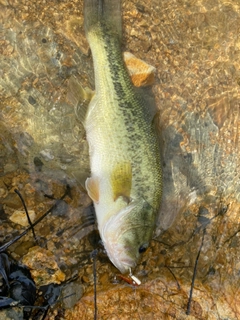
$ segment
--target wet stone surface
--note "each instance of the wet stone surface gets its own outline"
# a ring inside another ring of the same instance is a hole
[[[116,276],[119,272],[111,264],[101,248],[97,260],[97,286],[98,314],[100,319],[225,319],[234,320],[240,318],[240,283],[239,276],[240,264],[239,255],[240,233],[239,213],[240,205],[240,150],[240,42],[239,38],[240,8],[238,1],[148,1],[123,1],[123,50],[131,53],[156,68],[153,90],[159,111],[159,133],[162,151],[164,184],[163,201],[155,237],[133,274],[143,282],[141,286],[134,288]],[[14,189],[19,189],[29,211],[35,211],[35,222],[52,206],[56,204],[53,210],[35,227],[38,243],[35,242],[30,231],[8,249],[8,254],[18,261],[28,265],[36,283],[60,282],[64,287],[59,303],[51,305],[47,319],[93,319],[94,309],[92,252],[98,245],[99,239],[97,234],[90,200],[83,189],[84,180],[89,174],[88,151],[84,130],[75,113],[79,100],[72,94],[78,85],[94,89],[93,65],[83,29],[82,0],[54,1],[2,0],[0,7],[0,243],[5,244],[27,228],[11,219],[14,213],[23,211],[23,206]],[[204,233],[203,246],[199,257],[190,315],[186,315],[187,305],[194,267]],[[1,311],[0,319],[21,319],[22,311],[18,308]],[[47,253],[55,267],[46,266]],[[70,190],[62,200],[58,201],[66,192],[68,184]],[[56,272],[61,275],[56,282]],[[72,297],[64,298],[74,293]]]

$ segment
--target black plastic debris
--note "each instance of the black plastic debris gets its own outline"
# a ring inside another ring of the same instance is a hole
[[[2,279],[0,286],[0,309],[14,306],[19,305],[23,306],[34,305],[36,298],[36,287],[29,270],[25,266],[21,265],[14,261],[9,259],[8,255],[4,253],[0,253],[0,272]]]

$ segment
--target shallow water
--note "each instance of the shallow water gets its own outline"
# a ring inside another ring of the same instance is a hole
[[[204,227],[206,232],[200,258],[193,298],[192,319],[236,319],[240,317],[239,302],[239,240],[240,164],[239,159],[240,131],[240,40],[239,36],[240,16],[240,6],[238,1],[124,1],[123,6],[124,34],[123,48],[157,68],[153,89],[159,113],[159,125],[162,150],[164,181],[163,201],[157,229],[157,240],[152,242],[135,272],[144,284],[136,289],[129,288],[125,283],[112,284],[117,271],[103,254],[97,264],[99,308],[99,317],[105,319],[140,319],[170,318],[184,319],[195,260],[200,246]],[[84,237],[95,228],[88,220],[90,201],[82,187],[85,177],[89,175],[88,150],[83,127],[76,117],[74,108],[77,104],[77,83],[94,89],[93,67],[88,45],[84,36],[82,12],[82,1],[0,1],[1,30],[0,67],[0,121],[0,198],[2,205],[1,216],[0,237],[2,244],[25,229],[8,218],[17,210],[22,210],[22,206],[13,189],[18,188],[24,197],[29,210],[34,210],[37,218],[65,193],[67,183],[71,188],[71,192],[53,213],[44,219],[36,228],[37,235],[67,279],[79,273],[80,285],[85,288],[85,295],[76,308],[65,312],[65,318],[77,318],[93,319],[93,284],[92,263],[88,257],[94,247],[95,235]],[[29,250],[35,245],[29,234],[9,249],[15,258],[30,263],[31,257]],[[173,272],[182,287],[179,291],[175,279],[168,268]],[[34,266],[36,273],[42,271],[37,262]],[[48,271],[42,281],[49,278]],[[41,252],[38,247],[31,252]],[[57,312],[56,306],[51,317]]]

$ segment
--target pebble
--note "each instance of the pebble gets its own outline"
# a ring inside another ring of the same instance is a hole
[[[9,193],[6,198],[3,198],[5,199],[1,202],[4,204],[8,207],[11,208],[18,209],[22,207],[22,204],[17,194],[13,193]]]
[[[10,220],[15,223],[25,227],[27,227],[29,224],[26,213],[24,210],[17,210],[10,216]],[[36,215],[34,210],[28,210],[28,212],[31,222],[34,222]]]
[[[84,287],[80,284],[78,283],[69,283],[64,287],[62,291],[63,305],[64,308],[69,309],[73,308],[76,303],[80,300],[83,295],[84,291]]]
[[[6,189],[2,188],[0,188],[0,198],[2,198],[6,197],[8,193]]]
[[[16,164],[12,163],[9,163],[5,165],[4,168],[4,173],[7,173],[12,172],[17,170],[18,166],[18,164],[14,163]]]

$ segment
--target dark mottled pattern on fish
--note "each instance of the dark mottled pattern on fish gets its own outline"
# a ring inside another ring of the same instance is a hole
[[[129,141],[134,141],[135,147],[134,145],[135,150],[140,149],[142,144],[145,144],[145,140],[151,140],[152,148],[150,156],[158,160],[155,153],[160,151],[156,145],[156,140],[154,130],[149,124],[152,120],[151,115],[148,109],[144,104],[145,103],[140,95],[136,95],[128,74],[126,69],[123,69],[123,61],[118,38],[111,35],[112,31],[110,27],[102,21],[101,23],[101,28],[97,31],[99,37],[101,37],[104,43],[107,58],[115,91],[118,98],[118,106],[123,117],[128,136]],[[144,196],[147,201],[148,195],[148,191],[150,191],[150,187],[142,184],[142,177],[138,177],[139,172],[138,172],[143,160],[143,157],[137,153],[132,153],[132,144],[129,144],[129,152],[131,152],[133,156],[132,160],[133,170],[133,174],[135,181],[138,186],[138,196]],[[159,203],[159,196],[156,195],[155,203]],[[156,177],[156,181],[161,180],[160,173]],[[138,131],[143,129],[145,135],[143,135]],[[104,29],[104,34],[100,31]],[[158,206],[154,209],[158,211]],[[158,162],[158,166],[160,167],[160,162]],[[137,126],[139,130],[135,130]],[[150,166],[148,171],[151,171]],[[146,144],[150,142],[146,141]]]

